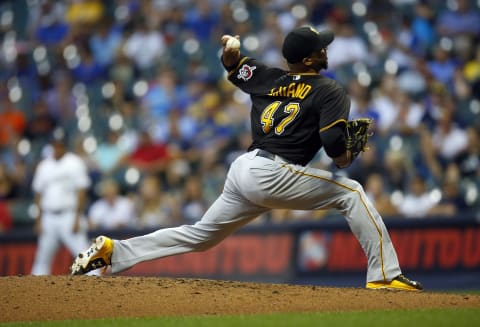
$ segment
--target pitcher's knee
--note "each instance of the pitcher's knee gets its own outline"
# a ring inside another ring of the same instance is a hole
[[[348,187],[345,191],[344,195],[341,197],[341,201],[339,201],[337,208],[341,211],[348,211],[359,205],[366,197],[363,187],[360,183],[354,180],[349,180]]]
[[[195,246],[195,251],[198,252],[202,252],[207,250],[220,243],[223,239],[224,238],[218,239],[213,238],[215,239],[210,239],[203,242],[199,243]]]
[[[360,192],[360,193],[364,192],[363,187],[358,181],[354,180],[349,180],[349,185],[352,190],[356,192]]]
[[[192,227],[190,235],[191,242],[195,252],[201,252],[207,250],[221,242],[228,234],[224,231],[220,229],[212,228],[212,226],[206,226],[201,224],[197,224]]]

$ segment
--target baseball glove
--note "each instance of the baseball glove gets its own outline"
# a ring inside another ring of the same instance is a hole
[[[368,141],[368,138],[373,134],[368,131],[370,126],[372,122],[372,119],[366,118],[361,118],[353,120],[347,122],[346,131],[345,129],[346,145],[347,149],[351,151],[351,162],[362,152],[366,151],[368,148],[366,145]]]

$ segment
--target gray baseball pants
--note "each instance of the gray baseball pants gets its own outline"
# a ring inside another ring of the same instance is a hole
[[[257,149],[240,156],[233,162],[227,175],[223,192],[196,224],[163,229],[145,235],[124,240],[115,240],[111,262],[113,273],[125,270],[140,262],[195,251],[203,251],[217,244],[229,235],[261,214],[273,209],[312,210],[334,208],[340,211],[345,217],[353,233],[358,240],[368,259],[367,282],[389,280],[393,279],[401,273],[396,253],[381,217],[366,196],[362,186],[354,180],[312,167],[289,164],[277,155],[273,160],[256,155]]]

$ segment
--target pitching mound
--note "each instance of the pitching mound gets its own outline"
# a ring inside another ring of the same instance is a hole
[[[90,319],[120,317],[137,317],[156,316],[246,314],[286,312],[333,311],[385,309],[403,309],[480,307],[480,296],[452,294],[380,291],[352,288],[334,288],[277,284],[268,284],[192,279],[149,278],[143,277],[116,277],[53,276],[43,277],[25,276],[23,277],[0,277],[0,322],[17,321],[31,321],[77,319]]]

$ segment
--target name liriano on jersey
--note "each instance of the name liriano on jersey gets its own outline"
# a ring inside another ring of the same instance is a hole
[[[311,161],[322,145],[320,132],[340,123],[346,123],[349,115],[350,101],[344,88],[328,77],[313,73],[293,74],[279,68],[268,67],[259,61],[248,57],[243,57],[235,68],[228,70],[228,78],[232,83],[251,96],[252,108],[250,116],[253,142],[249,150],[259,148],[274,153],[295,164],[305,165]]]

